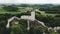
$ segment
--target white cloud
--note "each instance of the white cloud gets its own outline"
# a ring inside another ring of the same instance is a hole
[[[0,3],[28,3],[35,4],[46,3],[53,3],[60,4],[60,0],[0,0]]]

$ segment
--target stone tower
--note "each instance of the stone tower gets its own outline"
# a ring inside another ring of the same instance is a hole
[[[31,14],[31,18],[33,22],[35,19],[35,11],[32,11]]]

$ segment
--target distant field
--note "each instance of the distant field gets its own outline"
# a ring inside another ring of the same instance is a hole
[[[60,15],[60,14],[54,13],[47,13],[44,11],[39,12],[41,13],[41,15],[45,16],[43,15],[53,16],[53,17],[57,15]]]
[[[60,14],[56,14],[46,13],[48,15],[60,15]]]
[[[12,14],[19,14],[27,11],[24,11],[26,10],[21,9],[17,11],[7,11],[1,8],[0,9],[0,14],[7,14],[5,13]]]
[[[22,12],[0,12],[0,14],[7,14],[5,13],[12,14],[20,14]]]
[[[12,14],[16,14],[25,13],[26,12],[25,7],[23,8],[19,7],[21,8],[16,12],[17,11],[12,12],[14,11],[7,11],[1,8],[3,7],[0,7],[0,8],[0,14],[7,14],[5,13]],[[60,14],[54,14],[56,13],[53,14],[49,13],[45,13],[45,11],[40,11],[41,15],[45,15],[52,16],[60,15]]]

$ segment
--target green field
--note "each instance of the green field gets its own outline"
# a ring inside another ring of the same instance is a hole
[[[3,9],[0,7],[0,14],[7,14],[5,13],[10,14],[18,14],[26,12],[25,10],[21,9],[20,9],[17,11],[7,11]]]

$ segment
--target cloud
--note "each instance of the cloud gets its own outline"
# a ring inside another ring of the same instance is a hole
[[[28,3],[33,4],[37,4],[44,3],[42,4],[49,3],[53,3],[60,4],[60,0],[0,0],[0,3],[26,3],[30,4]]]

